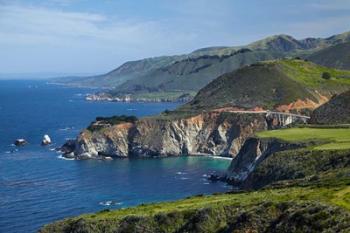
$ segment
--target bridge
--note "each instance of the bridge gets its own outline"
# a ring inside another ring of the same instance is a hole
[[[265,116],[268,122],[275,126],[283,127],[296,122],[305,123],[310,119],[310,117],[303,115],[296,114],[283,112],[278,112],[266,110],[267,111],[255,111],[235,110],[228,110],[224,112],[226,112],[247,114],[265,114]]]

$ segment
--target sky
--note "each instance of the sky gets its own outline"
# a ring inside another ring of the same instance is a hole
[[[327,37],[350,30],[350,0],[206,0],[68,0],[0,0],[0,73],[58,73],[73,74],[78,73],[95,74],[108,72],[126,61],[164,55],[184,54],[200,48],[212,46],[229,46],[244,45],[259,39],[276,34],[288,34],[298,39],[309,37]]]

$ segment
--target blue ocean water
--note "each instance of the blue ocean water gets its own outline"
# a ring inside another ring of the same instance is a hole
[[[53,149],[61,145],[67,138],[73,138],[97,116],[107,116],[119,114],[130,114],[141,116],[156,114],[166,109],[174,109],[178,104],[170,103],[144,104],[140,103],[104,103],[88,102],[84,100],[84,95],[94,90],[70,88],[46,84],[44,81],[0,81],[0,232],[35,232],[43,225],[50,222],[83,213],[98,211],[107,208],[120,208],[144,203],[168,200],[173,200],[197,194],[206,194],[226,191],[230,188],[220,183],[210,183],[205,179],[206,174],[216,171],[224,171],[228,166],[230,161],[205,157],[201,158],[197,157],[166,158],[158,159],[122,159],[111,161],[71,161],[62,159]],[[39,146],[44,134],[49,134],[55,144],[48,147]],[[30,144],[20,148],[15,148],[12,144],[16,138],[26,138]]]

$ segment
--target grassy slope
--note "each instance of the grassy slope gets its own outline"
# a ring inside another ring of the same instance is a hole
[[[322,50],[314,53],[307,57],[310,60],[316,63],[324,66],[342,69],[350,70],[350,42],[346,42],[346,43],[339,44]]]
[[[125,82],[139,77],[151,71],[170,64],[176,61],[183,59],[185,56],[177,55],[179,56],[166,56],[150,58],[147,58],[135,61],[130,61],[123,64],[117,68],[105,74],[87,77],[77,77],[59,78],[54,81],[66,84],[74,86],[87,87],[97,87],[112,88],[120,85]]]
[[[329,96],[336,93],[347,90],[350,86],[350,72],[332,69],[320,66],[313,63],[300,60],[287,60],[283,60],[262,62],[258,64],[242,68],[234,72],[226,74],[218,78],[199,91],[196,97],[189,103],[181,108],[184,110],[197,109],[209,109],[227,105],[232,105],[245,108],[250,108],[258,106],[272,109],[277,105],[288,104],[299,99],[303,100],[308,98],[316,102],[319,97],[318,93]],[[332,78],[328,80],[322,78],[323,71],[330,73]]]
[[[321,142],[321,145],[314,146],[313,149],[318,150],[323,150],[346,149],[350,149],[350,128],[291,128],[289,129],[284,129],[268,131],[258,132],[256,135],[261,138],[277,138],[289,142],[295,142],[316,141]]]
[[[181,232],[230,232],[234,229],[238,232],[254,231],[259,232],[285,232],[289,231],[300,232],[307,230],[313,232],[330,231],[346,232],[350,230],[350,179],[348,175],[350,171],[350,150],[322,151],[318,149],[314,152],[307,149],[280,152],[272,155],[260,164],[250,178],[249,182],[257,182],[266,188],[255,191],[250,191],[238,193],[191,197],[186,199],[177,201],[142,205],[135,207],[111,211],[103,211],[93,214],[88,214],[65,220],[45,227],[41,232]],[[276,137],[286,140],[294,141],[303,140],[333,140],[350,139],[349,129],[313,129],[303,128],[281,130],[259,133],[259,137]]]

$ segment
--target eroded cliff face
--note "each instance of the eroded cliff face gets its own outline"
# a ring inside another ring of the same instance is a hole
[[[301,143],[290,143],[275,139],[262,139],[253,137],[247,139],[243,145],[241,149],[237,155],[232,161],[226,175],[222,178],[229,183],[236,185],[241,185],[261,162],[274,153],[286,150],[290,150],[303,147],[305,145]]]
[[[247,138],[253,136],[255,132],[268,129],[265,114],[245,114],[221,112],[207,112],[192,117],[177,119],[173,119],[157,117],[153,118],[146,118],[139,120],[134,123],[124,123],[112,126],[107,126],[95,131],[84,130],[77,138],[72,149],[73,152],[67,151],[68,156],[72,156],[79,159],[88,158],[111,157],[146,156],[150,157],[155,156],[205,155],[213,155],[233,157],[238,153]]]

